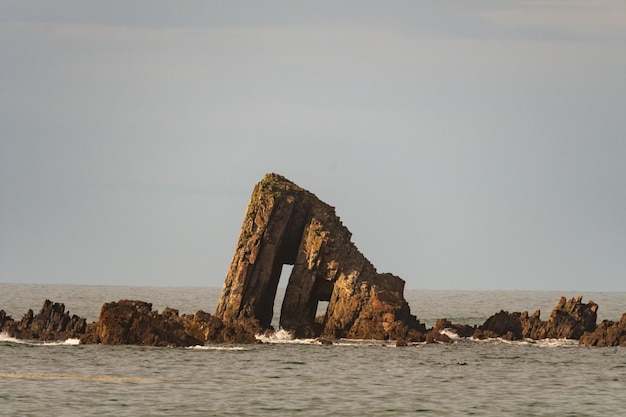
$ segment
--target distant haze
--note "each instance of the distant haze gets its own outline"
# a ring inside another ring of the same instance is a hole
[[[5,1],[0,5],[0,282],[186,286],[221,286],[231,260],[252,188],[267,172],[279,172],[333,206],[353,235],[353,241],[380,272],[392,272],[406,280],[408,288],[626,291],[626,1],[460,1],[430,2],[408,1],[181,1]]]

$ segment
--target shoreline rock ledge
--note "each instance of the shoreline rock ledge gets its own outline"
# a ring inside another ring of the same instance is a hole
[[[247,323],[261,332],[270,329],[277,289],[283,265],[293,265],[280,311],[280,327],[292,333],[299,338],[306,337],[370,339],[422,341],[427,330],[411,313],[403,294],[405,282],[395,275],[378,273],[374,267],[359,251],[351,241],[351,234],[335,213],[334,208],[318,199],[315,195],[277,174],[268,174],[254,188],[241,230],[235,253],[226,278],[215,315],[227,325],[231,323]],[[316,318],[318,302],[328,302],[326,314]]]

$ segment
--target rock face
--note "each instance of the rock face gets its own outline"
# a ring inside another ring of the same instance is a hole
[[[46,299],[41,309],[35,316],[31,308],[27,312],[19,322],[15,321],[2,310],[0,310],[0,330],[7,333],[8,335],[19,339],[48,341],[53,340],[64,340],[70,338],[77,338],[84,333],[86,326],[86,320],[75,315],[70,316],[65,310],[64,304],[60,303],[55,303]]]
[[[316,196],[277,174],[268,174],[254,189],[243,224],[234,257],[227,275],[215,315],[225,323],[248,323],[261,331],[270,328],[274,309],[274,302],[283,264],[293,265],[280,314],[280,326],[300,337],[399,339],[420,340],[426,330],[412,315],[403,295],[404,281],[398,277],[390,274],[379,274],[371,263],[362,255],[351,241],[351,233],[343,225],[332,207],[319,200]],[[316,319],[315,315],[320,301],[328,301],[326,314]]]

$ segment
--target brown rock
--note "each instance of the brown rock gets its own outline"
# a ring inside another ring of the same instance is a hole
[[[579,339],[583,333],[595,330],[597,305],[591,301],[587,304],[582,304],[582,297],[572,298],[568,300],[562,296],[558,303],[552,312],[550,318],[546,321],[540,320],[540,311],[538,310],[530,317],[527,312],[520,313],[516,312],[510,313],[502,310],[489,318],[483,325],[478,327],[473,336],[477,338],[498,337],[510,340],[517,340],[528,338],[537,340],[546,338],[569,339]]]
[[[227,275],[215,315],[228,325],[251,322],[261,330],[269,328],[273,314],[274,302],[283,264],[294,265],[288,281],[280,316],[280,326],[298,337],[307,337],[375,339],[416,339],[427,330],[410,313],[410,309],[403,296],[404,280],[390,274],[379,274],[368,260],[362,255],[351,241],[351,234],[336,215],[333,207],[322,202],[313,194],[276,174],[268,174],[254,189],[241,231],[234,257]],[[317,322],[315,316],[319,301],[328,301],[327,313]]]
[[[521,313],[510,313],[501,309],[500,311],[486,320],[484,324],[475,331],[474,337],[481,339],[491,337],[499,337],[508,340],[518,340],[522,339],[522,328],[520,319]]]
[[[204,339],[197,338],[187,333],[182,321],[178,315],[178,311],[170,309],[165,309],[163,314],[153,311],[150,303],[133,300],[121,300],[117,302],[106,303],[102,306],[99,319],[81,339],[81,343],[124,344],[146,345],[153,346],[188,346],[204,344]]]
[[[568,300],[564,297],[560,298],[559,302],[552,312],[547,325],[548,329],[546,333],[545,337],[550,338],[558,338],[579,339],[585,331],[594,331],[596,326],[597,312],[598,305],[591,301],[587,304],[582,304],[582,296]]]
[[[7,329],[15,323],[11,316],[7,315],[5,311],[4,310],[0,310],[0,331],[4,331],[8,333],[5,329],[5,326]]]
[[[579,346],[599,346],[603,347],[612,346],[621,346],[626,347],[626,313],[624,313],[619,322],[605,320],[599,324],[593,332],[587,331],[582,335],[579,341]]]
[[[70,316],[65,310],[64,304],[60,303],[54,303],[49,300],[45,300],[41,310],[36,314],[30,309],[19,322],[15,321],[3,311],[0,311],[0,329],[5,332],[10,336],[20,339],[48,341],[53,340],[65,340],[69,338],[77,338],[85,331],[86,325],[86,320],[75,315]]]
[[[453,343],[453,340],[447,335],[434,328],[433,327],[426,335],[426,343]]]

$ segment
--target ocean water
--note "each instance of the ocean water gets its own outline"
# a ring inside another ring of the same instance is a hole
[[[323,346],[311,340],[293,340],[279,332],[264,345],[213,345],[190,348],[160,348],[133,346],[82,346],[71,340],[44,344],[15,340],[0,335],[0,416],[103,416],[257,416],[261,415],[344,416],[415,415],[450,416],[626,416],[626,348],[579,348],[575,341],[559,340],[520,342],[458,340],[454,345],[439,344],[397,348],[392,342],[343,340],[330,346]],[[221,290],[214,288],[169,288],[0,284],[0,308],[19,320],[29,307],[37,312],[46,298],[65,304],[69,312],[95,321],[102,303],[127,297],[152,302],[155,309],[171,306],[186,314],[201,309],[213,313]],[[514,311],[542,309],[542,319],[547,317],[561,295],[569,297],[580,295],[599,304],[599,319],[618,320],[626,309],[626,293],[593,293],[430,291],[408,290],[405,294],[413,313],[430,327],[436,318],[446,317],[455,322],[478,324],[500,309]]]

